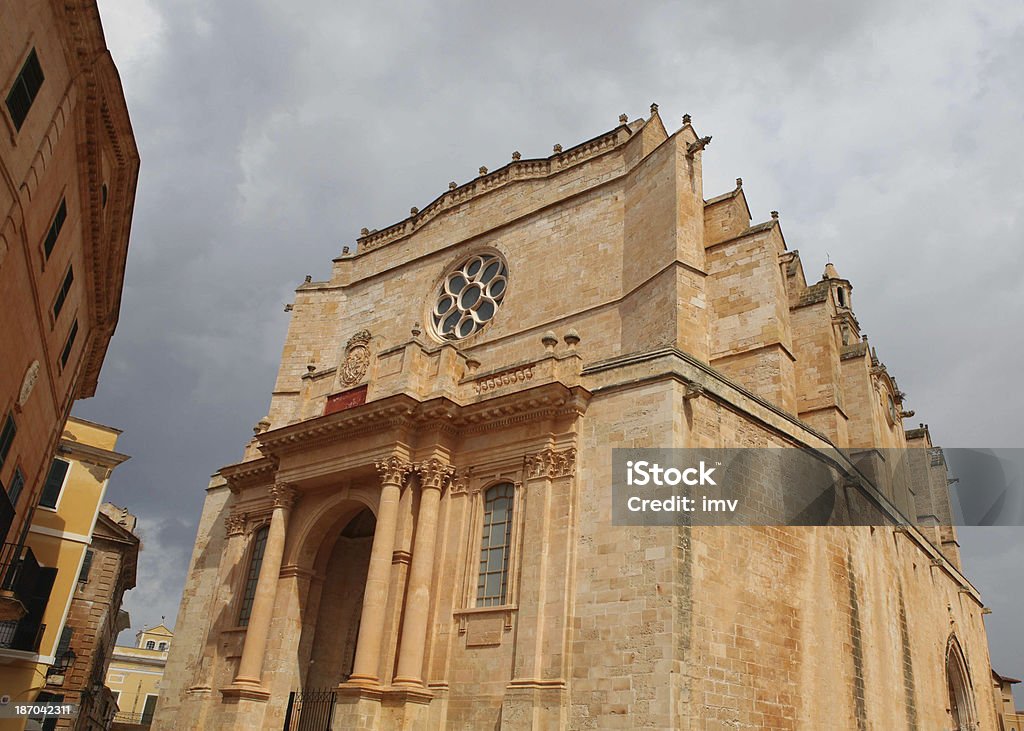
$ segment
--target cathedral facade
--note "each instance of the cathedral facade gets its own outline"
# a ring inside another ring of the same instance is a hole
[[[650,115],[539,160],[521,158],[449,190],[389,229],[367,231],[333,263],[331,278],[299,286],[271,405],[239,463],[221,469],[209,485],[154,728],[310,729],[314,711],[335,729],[899,729],[996,728],[982,601],[960,569],[955,534],[949,526],[945,465],[926,428],[904,430],[904,395],[859,330],[850,284],[830,264],[819,281],[807,283],[798,252],[787,248],[778,216],[752,224],[742,187],[705,199],[701,168],[705,145],[688,118],[669,134],[653,104]],[[792,447],[860,455],[867,466],[887,449],[921,448],[913,480],[888,480],[884,469],[851,470],[850,488],[875,495],[892,523],[875,527],[648,527],[616,525],[611,518],[612,449],[626,447]]]

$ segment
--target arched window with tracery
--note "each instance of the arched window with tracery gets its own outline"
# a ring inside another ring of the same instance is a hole
[[[248,570],[245,576],[245,581],[239,613],[238,623],[242,628],[247,626],[252,609],[269,530],[268,526],[264,525],[254,532]]]
[[[514,487],[511,483],[502,483],[490,487],[484,494],[484,510],[476,604],[478,607],[501,606],[507,603],[508,593],[509,563],[512,538]]]
[[[959,645],[955,638],[951,638],[947,647],[946,658],[946,671],[949,711],[951,717],[952,727],[955,731],[976,731],[977,724],[968,672],[965,660]]]

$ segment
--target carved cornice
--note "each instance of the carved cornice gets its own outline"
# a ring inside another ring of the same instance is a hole
[[[395,456],[391,456],[382,460],[375,462],[375,465],[381,478],[383,484],[388,484],[402,486],[415,467],[412,463]]]
[[[576,456],[576,448],[571,448],[561,451],[556,451],[550,448],[540,452],[527,455],[526,459],[527,475],[531,478],[556,478],[573,476],[575,470]]]
[[[433,429],[452,436],[504,428],[510,425],[554,418],[574,419],[585,412],[591,393],[580,386],[569,387],[559,382],[553,382],[461,406],[449,398],[441,397],[422,402],[406,394],[400,394],[256,435],[261,452],[274,457],[325,446],[358,437],[394,430],[416,430]],[[221,474],[231,483],[233,472],[241,466],[222,469]]]
[[[240,493],[243,488],[263,486],[272,481],[273,475],[276,470],[276,460],[270,457],[261,457],[261,458],[240,463],[222,468],[219,473],[226,481],[230,490],[234,494]]]
[[[455,468],[435,457],[434,457],[416,464],[416,469],[420,476],[421,483],[421,487],[425,489],[433,489],[442,490],[451,483],[456,473]]]
[[[268,490],[275,509],[279,508],[287,510],[293,507],[298,498],[298,491],[290,483],[278,482],[271,486]]]

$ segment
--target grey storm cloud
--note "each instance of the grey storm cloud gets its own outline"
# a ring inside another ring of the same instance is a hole
[[[265,414],[287,323],[283,307],[306,274],[326,278],[331,259],[365,227],[382,228],[445,191],[448,180],[468,181],[482,164],[496,169],[516,150],[537,157],[611,129],[621,112],[640,117],[655,100],[670,129],[688,112],[700,133],[715,136],[704,158],[706,198],[729,189],[741,175],[756,221],[779,209],[788,246],[800,249],[811,279],[829,258],[854,285],[853,302],[862,326],[938,442],[948,446],[1019,446],[1024,399],[1018,387],[1024,327],[1021,241],[1024,96],[1024,5],[1017,2],[709,3],[434,3],[99,0],[107,39],[122,77],[142,160],[121,317],[95,398],[77,405],[76,413],[126,429],[120,447],[134,457],[114,474],[109,497],[139,514],[145,545],[138,586],[126,599],[136,627],[175,617],[208,474],[239,458],[251,426]],[[1021,531],[962,530],[964,561],[989,604],[993,660],[1002,673],[1024,675],[1024,637],[1015,621],[1024,602]]]

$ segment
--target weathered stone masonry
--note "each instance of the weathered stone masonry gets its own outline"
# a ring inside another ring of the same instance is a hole
[[[942,512],[944,465],[926,429],[904,432],[904,395],[863,336],[852,308],[852,285],[830,264],[819,282],[807,284],[798,252],[787,248],[778,216],[752,225],[742,186],[706,201],[700,168],[706,145],[689,120],[669,135],[654,105],[650,115],[544,159],[521,159],[449,190],[393,227],[362,233],[355,251],[335,258],[330,279],[299,286],[270,408],[239,463],[219,470],[210,485],[154,727],[282,729],[291,691],[335,688],[335,729],[934,729],[950,727],[953,714],[994,729],[982,600],[959,570],[955,534],[929,518]],[[609,515],[612,447],[840,447],[861,473],[847,488],[870,498],[897,528],[645,528],[613,526]],[[933,456],[895,472],[879,450],[911,446]],[[252,610],[243,621],[248,584]]]

